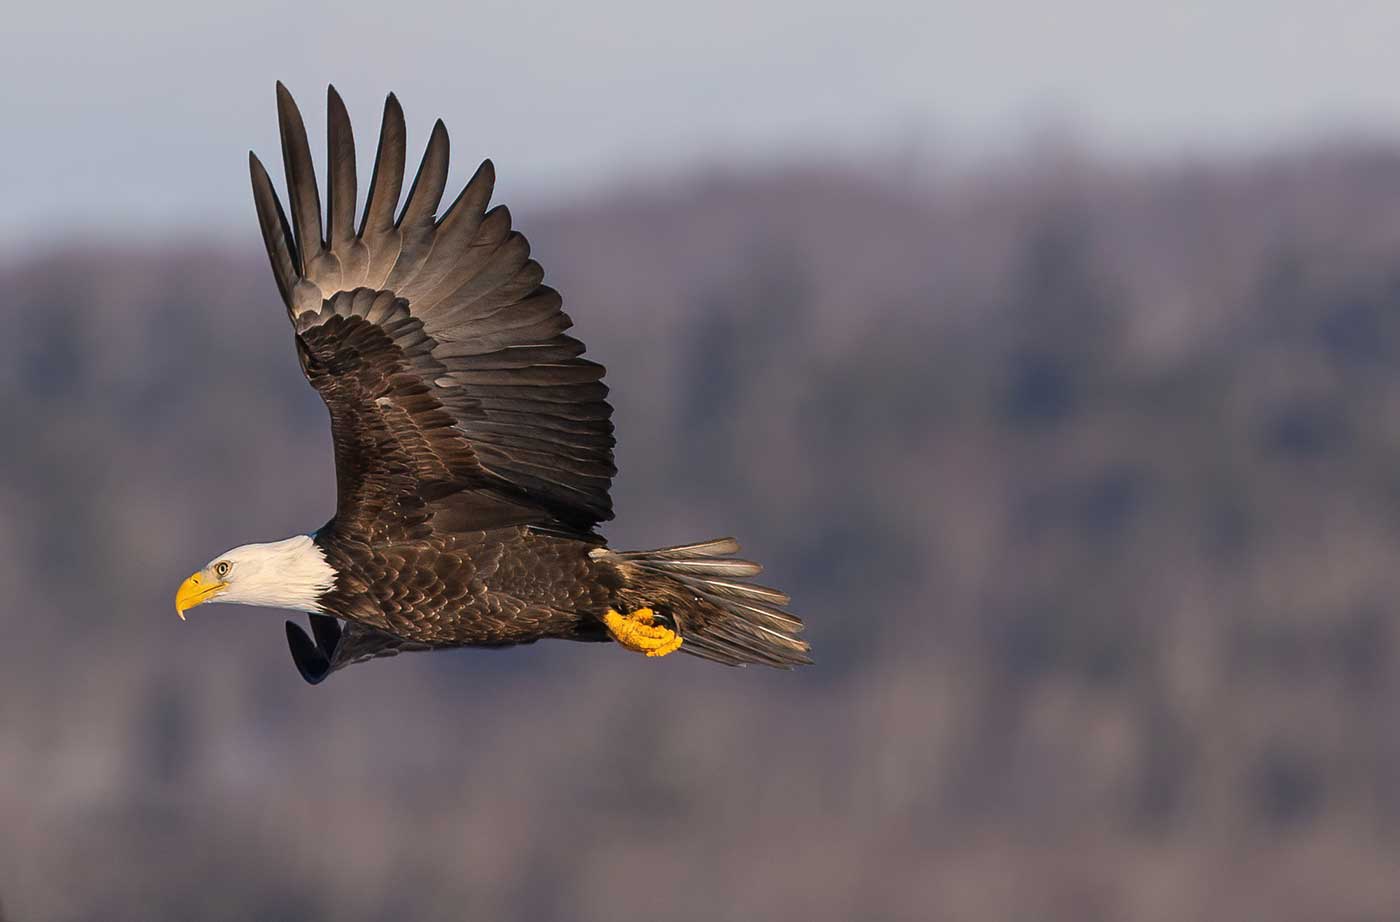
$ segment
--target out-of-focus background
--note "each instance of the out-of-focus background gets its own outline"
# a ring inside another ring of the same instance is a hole
[[[968,920],[1395,919],[1400,902],[1400,146],[1400,8],[1393,4],[810,2],[586,5],[241,3],[235,8],[140,0],[7,9],[0,80],[0,806],[0,900],[8,922],[140,920]],[[685,657],[653,662],[598,644],[418,655],[352,668],[311,689],[294,672],[277,612],[211,606],[178,623],[170,599],[179,580],[227,546],[315,529],[334,511],[325,410],[302,379],[253,220],[244,159],[249,146],[277,164],[273,80],[287,81],[319,136],[327,81],[347,97],[367,168],[384,91],[401,94],[416,150],[439,115],[453,132],[455,185],[491,155],[513,212],[614,388],[619,462],[613,544],[631,548],[735,533],[807,619],[819,666],[796,673],[726,670]]]

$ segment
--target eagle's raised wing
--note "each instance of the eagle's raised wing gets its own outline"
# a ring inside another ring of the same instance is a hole
[[[328,90],[328,190],[325,226],[304,122],[291,96],[279,82],[276,92],[291,216],[290,222],[259,159],[249,154],[257,214],[278,286],[293,322],[301,365],[331,413],[338,483],[337,529],[351,538],[395,537],[428,529],[474,529],[528,522],[585,534],[611,515],[612,427],[601,365],[582,359],[583,343],[564,334],[571,324],[558,293],[542,284],[543,272],[503,205],[486,210],[495,178],[490,160],[483,163],[448,210],[438,218],[448,167],[448,132],[438,120],[401,213],[394,217],[404,179],[405,127],[402,110],[392,93],[386,101],[378,152],[360,227],[353,227],[357,201],[354,141],[346,108],[333,87]]]

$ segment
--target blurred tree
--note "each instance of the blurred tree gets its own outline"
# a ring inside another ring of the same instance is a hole
[[[1116,347],[1120,327],[1114,294],[1092,265],[1093,242],[1091,221],[1082,206],[1057,204],[1042,214],[1029,232],[1013,280],[1005,317],[1007,342],[1010,348],[1005,389],[1001,399],[1003,417],[1012,424],[1023,426],[1051,426],[1064,423],[1080,410],[1087,396],[1100,393],[1095,387],[1111,369],[1111,351]]]

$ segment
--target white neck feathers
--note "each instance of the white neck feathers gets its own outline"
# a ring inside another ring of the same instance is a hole
[[[309,535],[299,535],[279,542],[246,545],[229,551],[218,560],[227,560],[231,565],[227,579],[227,590],[216,599],[221,602],[284,608],[308,612],[321,612],[319,598],[335,585],[336,573]]]

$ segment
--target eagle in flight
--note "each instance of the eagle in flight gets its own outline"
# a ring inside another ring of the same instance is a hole
[[[254,202],[276,283],[287,308],[301,368],[330,411],[337,482],[336,515],[314,533],[226,550],[184,581],[175,596],[178,613],[210,601],[270,606],[309,613],[311,633],[288,621],[290,651],[302,676],[314,685],[348,664],[407,651],[530,643],[543,638],[613,642],[653,658],[679,651],[728,665],[756,663],[780,668],[809,663],[800,619],[785,611],[788,595],[746,581],[762,568],[735,556],[739,545],[729,538],[647,551],[617,552],[595,530],[612,516],[613,431],[602,366],[583,358],[584,344],[564,333],[572,323],[503,205],[487,209],[494,182],[494,165],[485,160],[447,210],[438,214],[448,171],[449,134],[438,120],[402,209],[396,216],[405,175],[405,120],[395,96],[386,99],[375,165],[358,228],[356,158],[349,114],[333,86],[328,92],[328,184],[324,218],[303,118],[287,89],[278,83],[277,104],[290,214],[286,214],[262,163],[249,154]]]

